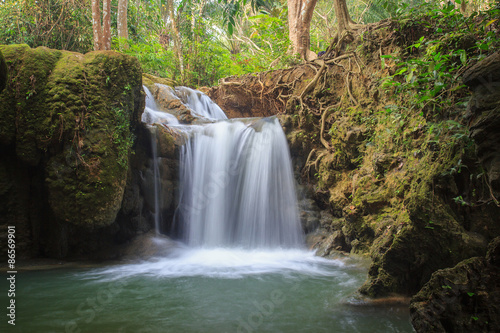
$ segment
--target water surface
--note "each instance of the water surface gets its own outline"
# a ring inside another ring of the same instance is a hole
[[[251,251],[234,249],[195,249],[181,248],[164,257],[131,263],[95,268],[18,272],[16,300],[17,308],[16,332],[302,332],[412,332],[408,314],[404,309],[392,307],[350,306],[346,301],[366,279],[367,270],[363,263],[347,258],[328,260],[314,256],[311,252],[300,250]]]

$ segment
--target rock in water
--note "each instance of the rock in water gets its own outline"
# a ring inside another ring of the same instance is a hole
[[[0,146],[2,153],[0,172],[7,183],[0,191],[0,199],[4,204],[0,212],[9,223],[16,223],[19,238],[26,239],[19,244],[28,244],[21,252],[37,255],[38,250],[45,255],[61,257],[74,250],[81,253],[102,245],[106,241],[92,241],[89,235],[84,232],[112,225],[115,221],[121,206],[129,174],[129,159],[144,103],[141,78],[141,67],[137,59],[111,51],[90,52],[85,55],[73,52],[54,50],[45,47],[31,48],[26,45],[7,45],[0,48],[9,70],[10,79],[0,95]]]

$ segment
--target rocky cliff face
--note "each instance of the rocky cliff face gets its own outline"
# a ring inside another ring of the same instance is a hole
[[[468,105],[468,109],[470,120],[469,124],[471,135],[476,145],[479,159],[486,172],[491,194],[491,199],[495,201],[496,205],[500,205],[499,199],[500,197],[500,109],[500,51],[487,58],[468,69],[464,74],[463,79],[464,83],[473,91],[473,95]]]
[[[490,244],[486,257],[476,257],[464,260],[454,267],[437,271],[418,293],[413,298],[410,306],[412,322],[417,332],[494,332],[500,325],[500,279],[500,238],[495,238]],[[493,205],[498,205],[498,196],[500,192],[500,91],[498,87],[500,83],[500,53],[497,52],[468,69],[464,74],[463,81],[472,89],[472,95],[468,104],[468,116],[471,136],[474,140],[479,161],[482,165],[488,186],[489,198],[485,201]]]
[[[53,50],[42,47],[32,49],[25,45],[0,46],[9,72],[6,88],[0,93],[0,150],[2,157],[0,164],[1,181],[0,190],[2,230],[13,224],[17,226],[18,252],[20,256],[46,256],[59,257],[89,253],[112,243],[108,239],[128,237],[127,222],[120,224],[120,218],[131,213],[140,216],[141,202],[132,185],[137,177],[130,165],[139,163],[130,159],[133,146],[142,144],[142,135],[138,126],[144,103],[141,80],[141,68],[136,59],[113,52],[92,52],[84,55],[70,52]],[[130,201],[125,210],[121,209],[124,198]],[[135,220],[134,231],[141,228]]]

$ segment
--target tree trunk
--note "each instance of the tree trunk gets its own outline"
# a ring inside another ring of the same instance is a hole
[[[111,50],[111,31],[110,27],[111,5],[111,0],[103,0],[103,41],[102,39],[103,44],[102,49],[105,50]]]
[[[126,41],[128,38],[128,27],[127,18],[128,0],[119,0],[118,5],[117,24],[118,36],[120,40],[119,42],[120,48],[120,49],[124,49],[128,48],[128,43],[127,45]]]
[[[182,51],[182,47],[179,35],[179,32],[177,23],[177,19],[175,14],[173,0],[167,0],[167,2],[172,31],[173,38],[174,42],[174,49],[179,61],[179,67],[181,76],[181,80],[185,79],[184,78],[184,67]]]
[[[310,50],[310,25],[317,0],[288,0],[288,10],[289,32],[289,37],[292,44],[293,52],[295,54],[299,54],[302,59],[307,60],[311,60],[315,58],[316,54]]]
[[[336,16],[338,23],[338,33],[340,37],[341,33],[346,30],[350,30],[354,27],[352,25],[358,26],[356,24],[351,18],[349,14],[346,2],[346,0],[334,0],[334,8]]]
[[[92,18],[93,34],[94,50],[101,50],[102,44],[102,32],[101,23],[100,4],[100,0],[92,0],[91,5],[92,3]]]
[[[93,39],[94,43],[94,50],[111,50],[111,33],[110,24],[111,4],[111,0],[103,0],[102,21],[101,25],[101,17],[100,0],[91,0],[92,12]]]

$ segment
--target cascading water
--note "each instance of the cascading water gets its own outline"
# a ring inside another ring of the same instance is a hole
[[[142,122],[149,125],[156,124],[173,124],[171,125],[179,124],[179,122],[175,116],[167,112],[162,111],[158,109],[155,99],[149,89],[145,86],[142,86],[146,94],[146,102],[145,109],[143,113],[141,118]]]
[[[161,188],[160,190],[161,183],[159,167],[159,159],[157,151],[157,128],[152,124],[158,124],[162,125],[166,124],[170,124],[174,125],[179,123],[176,117],[169,113],[158,110],[154,97],[146,86],[142,86],[146,94],[146,103],[144,112],[141,119],[143,123],[148,124],[151,135],[151,149],[153,157],[152,169],[153,171],[154,209],[153,214],[155,226],[155,232],[160,235],[161,213],[161,207],[160,203],[161,197]]]
[[[182,229],[186,242],[191,246],[217,247],[222,246],[253,248],[297,247],[302,245],[302,235],[297,208],[291,163],[286,139],[277,118],[265,118],[245,122],[237,120],[233,122],[223,121],[194,128],[187,143],[181,149],[180,163],[183,167],[181,171],[179,205],[176,224]]]
[[[227,117],[222,109],[216,104],[206,95],[199,91],[186,87],[175,87],[176,95],[190,108],[194,111],[194,113],[205,118],[218,120],[223,119],[227,119]]]

